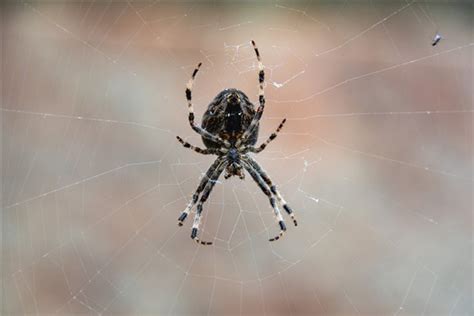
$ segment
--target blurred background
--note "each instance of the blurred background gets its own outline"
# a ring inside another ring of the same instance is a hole
[[[472,313],[472,187],[473,183],[472,128],[472,85],[473,13],[470,1],[373,1],[226,3],[219,2],[99,1],[14,1],[2,5],[2,151],[3,285],[2,308],[5,315],[357,315],[467,315]],[[235,86],[257,102],[257,62],[249,40],[256,40],[265,66],[267,104],[261,124],[260,141],[264,141],[285,116],[288,120],[279,137],[255,158],[272,178],[296,213],[300,225],[294,228],[288,220],[288,232],[278,243],[267,240],[279,231],[267,199],[251,178],[221,180],[205,205],[201,238],[215,242],[212,246],[199,246],[190,239],[191,219],[180,229],[175,223],[214,157],[200,155],[181,146],[175,139],[176,134],[201,147],[203,141],[189,128],[184,88],[197,62],[204,62],[192,92],[198,120],[218,91]],[[434,47],[432,41],[437,32],[444,38]]]

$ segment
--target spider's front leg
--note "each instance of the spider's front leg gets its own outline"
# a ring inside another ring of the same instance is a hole
[[[206,185],[209,181],[215,177],[215,173],[217,168],[223,163],[223,158],[219,156],[214,162],[208,169],[204,177],[202,178],[200,183],[198,187],[193,195],[191,200],[185,209],[181,214],[178,219],[178,225],[182,227],[183,223],[189,214],[193,206],[197,203],[199,196],[204,189]]]
[[[209,196],[220,175],[226,166],[228,164],[224,161],[221,165],[218,166],[213,175],[207,182],[203,191],[201,197],[197,206],[197,210],[195,215],[193,224],[192,229],[191,238],[197,242],[204,245],[212,245],[212,242],[207,242],[201,240],[197,237],[201,220],[201,216],[203,208],[203,204],[205,203]]]
[[[261,189],[265,195],[269,198],[270,203],[274,211],[274,214],[277,220],[280,227],[280,231],[279,235],[269,239],[269,241],[275,241],[281,238],[286,230],[286,225],[282,216],[281,212],[276,203],[275,199],[272,195],[271,191],[268,186],[257,172],[246,160],[242,160],[242,164],[252,177]]]
[[[278,201],[280,204],[291,218],[292,219],[295,226],[297,226],[297,221],[294,213],[290,206],[287,203],[271,180],[263,168],[260,167],[256,161],[252,158],[246,155],[245,159],[252,167],[261,177],[270,188],[271,192],[277,197]]]

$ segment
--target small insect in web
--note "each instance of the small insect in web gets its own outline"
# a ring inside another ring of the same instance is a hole
[[[444,38],[437,32],[434,37],[432,41],[432,46],[436,46],[441,40],[442,39]]]
[[[182,226],[185,220],[196,203],[196,212],[192,227],[191,238],[202,245],[209,245],[213,243],[200,240],[198,234],[203,209],[203,205],[208,198],[221,173],[225,170],[224,178],[228,179],[232,176],[237,176],[241,179],[245,179],[244,168],[268,198],[280,228],[280,233],[268,241],[279,240],[287,229],[279,205],[283,208],[297,227],[297,222],[293,212],[267,174],[248,153],[258,153],[264,150],[269,143],[276,138],[278,133],[282,128],[286,120],[285,118],[267,140],[255,148],[259,129],[259,122],[262,116],[265,104],[264,87],[264,69],[259,52],[254,41],[251,41],[257,58],[259,70],[258,76],[259,86],[259,105],[257,109],[242,91],[235,89],[226,89],[220,92],[209,105],[203,116],[201,127],[196,124],[192,102],[192,88],[196,75],[201,67],[201,63],[195,68],[185,90],[189,113],[188,119],[192,129],[200,135],[206,148],[204,149],[194,146],[177,136],[178,141],[186,148],[190,148],[198,153],[206,155],[210,154],[217,155],[216,159],[200,182],[188,205],[178,218],[178,225]]]

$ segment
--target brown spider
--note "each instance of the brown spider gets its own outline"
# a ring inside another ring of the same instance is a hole
[[[208,198],[221,173],[225,170],[225,179],[235,175],[244,180],[243,167],[247,171],[269,199],[270,203],[280,227],[280,234],[268,240],[272,241],[277,240],[286,232],[286,226],[277,203],[287,212],[297,227],[297,222],[293,212],[281,195],[266,173],[248,153],[259,153],[274,139],[285,123],[286,119],[282,121],[274,133],[263,143],[259,147],[254,147],[257,141],[259,123],[265,106],[264,87],[264,71],[259,52],[253,40],[252,43],[257,57],[259,70],[259,106],[256,111],[254,106],[242,91],[235,89],[226,89],[220,92],[209,105],[203,117],[201,128],[195,122],[192,102],[192,88],[195,77],[202,63],[195,68],[186,88],[186,97],[188,102],[189,116],[189,122],[193,130],[200,134],[206,149],[196,147],[185,141],[181,137],[177,136],[178,141],[185,147],[193,150],[201,154],[214,154],[218,157],[206,172],[187,207],[178,218],[178,225],[182,226],[193,206],[197,203],[197,209],[192,227],[191,238],[197,242],[206,245],[210,245],[213,243],[202,241],[197,237],[204,203]]]

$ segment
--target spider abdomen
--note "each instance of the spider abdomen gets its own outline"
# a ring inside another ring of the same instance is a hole
[[[242,91],[235,89],[225,89],[219,93],[209,105],[207,111],[204,113],[202,121],[202,128],[214,135],[217,135],[223,139],[227,140],[233,145],[249,126],[255,114],[255,106],[251,103],[246,95]],[[245,144],[252,145],[256,143],[258,135],[258,124],[249,136]],[[219,148],[220,146],[216,143],[203,137],[202,139],[207,148]]]

